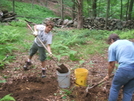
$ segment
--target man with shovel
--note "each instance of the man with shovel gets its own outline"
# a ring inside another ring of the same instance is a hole
[[[39,51],[39,58],[41,62],[42,70],[42,77],[43,77],[47,76],[45,75],[46,69],[46,54],[44,46],[44,44],[46,48],[49,53],[50,57],[52,54],[50,45],[52,44],[52,35],[51,30],[53,29],[54,25],[54,23],[50,21],[49,21],[44,25],[36,25],[34,26],[34,30],[33,34],[35,37],[34,42],[31,48],[30,49],[29,56],[27,60],[25,65],[24,66],[24,70],[27,70],[28,69],[28,65],[29,67],[32,63],[31,64],[31,60],[34,54],[38,51]]]
[[[120,89],[123,88],[123,101],[131,101],[133,92],[134,92],[134,43],[128,40],[121,40],[117,34],[111,34],[108,39],[108,44],[110,44],[109,48],[108,49],[108,59],[109,63],[108,68],[108,73],[106,77],[103,79],[108,80],[110,76],[113,71],[115,66],[115,64],[116,60],[119,64],[119,65],[114,76],[110,90],[109,98],[108,101],[117,101],[118,96],[119,92]]]

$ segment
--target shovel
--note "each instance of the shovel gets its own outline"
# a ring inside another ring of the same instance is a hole
[[[107,80],[105,80],[104,79],[100,81],[96,84],[90,87],[89,86],[86,88],[86,92],[88,92],[88,90],[96,87],[100,84],[101,84]],[[111,78],[115,75],[111,75],[110,78]]]
[[[58,67],[61,67],[56,69],[56,70],[61,73],[67,73],[68,72],[68,68],[63,64],[59,65],[57,61],[53,58],[53,55],[50,57],[54,60]],[[50,55],[50,53],[44,44],[37,35],[37,38],[43,46],[47,51],[49,53]],[[27,25],[32,32],[34,32],[31,26],[27,23]]]

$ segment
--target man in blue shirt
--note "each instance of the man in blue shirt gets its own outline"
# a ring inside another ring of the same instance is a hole
[[[110,44],[109,48],[108,49],[108,73],[106,77],[103,79],[108,80],[110,76],[113,71],[115,66],[115,62],[118,62],[119,65],[114,76],[110,90],[109,98],[108,101],[117,101],[118,96],[120,88],[123,87],[123,101],[131,101],[133,92],[134,92],[134,43],[128,40],[120,40],[119,36],[116,34],[111,34],[108,39],[108,44]]]

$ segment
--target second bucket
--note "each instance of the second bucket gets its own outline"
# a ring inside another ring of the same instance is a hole
[[[75,74],[76,82],[75,80],[76,85],[81,86],[86,86],[87,84],[88,70],[84,68],[77,68],[77,70],[76,68],[74,72]]]

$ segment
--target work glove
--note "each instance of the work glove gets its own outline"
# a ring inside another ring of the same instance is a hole
[[[51,52],[47,55],[49,55],[49,57],[53,57],[53,54]]]
[[[33,34],[35,37],[38,36],[38,32],[36,31],[34,31]]]

